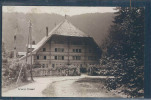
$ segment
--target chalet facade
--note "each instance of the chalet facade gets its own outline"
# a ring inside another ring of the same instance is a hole
[[[32,60],[33,70],[35,73],[41,70],[42,71],[40,75],[44,74],[47,75],[54,75],[57,73],[57,75],[67,75],[64,73],[68,73],[68,75],[72,73],[74,74],[75,72],[78,73],[74,75],[76,75],[80,73],[80,68],[87,68],[87,66],[92,65],[97,65],[99,64],[99,60],[101,56],[101,52],[100,49],[96,43],[93,39],[93,38],[81,31],[74,26],[67,20],[65,19],[64,21],[59,24],[49,33],[48,32],[48,28],[46,28],[46,35],[40,42],[33,46],[32,47],[31,45],[32,49],[30,47],[29,51],[32,51],[32,54],[29,53],[27,57],[25,56],[21,57],[20,60],[22,62],[26,62],[30,64]],[[57,71],[57,72],[53,72],[53,71]],[[67,70],[68,68],[68,72]]]

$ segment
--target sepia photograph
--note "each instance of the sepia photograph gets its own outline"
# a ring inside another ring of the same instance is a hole
[[[145,38],[144,27],[144,7],[95,7],[89,6],[85,7],[75,6],[2,6],[2,65],[1,80],[2,84],[1,89],[1,93],[2,97],[88,97],[123,98],[144,98],[144,36]]]

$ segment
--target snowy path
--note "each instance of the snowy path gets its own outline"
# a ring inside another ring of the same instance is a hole
[[[2,97],[44,97],[46,96],[42,94],[42,91],[48,87],[51,83],[55,83],[54,87],[55,89],[55,95],[60,97],[69,97],[67,96],[74,97],[78,97],[80,96],[72,85],[72,83],[81,78],[87,77],[96,78],[96,77],[103,78],[107,78],[103,76],[63,76],[57,77],[53,76],[51,77],[42,77],[34,78],[35,82],[31,83],[27,85],[22,86],[12,90],[10,90],[6,92],[2,92]],[[104,96],[106,95],[101,95]],[[100,95],[99,93],[98,95]]]

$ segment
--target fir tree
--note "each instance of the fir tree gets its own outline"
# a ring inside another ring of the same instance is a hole
[[[130,8],[126,7],[128,8],[117,8],[117,10],[120,10],[116,13],[117,15],[114,19],[113,24],[110,29],[109,36],[109,40],[111,41],[109,45],[107,45],[107,51],[106,56],[111,59],[109,61],[110,63],[113,67],[114,70],[115,80],[114,80],[108,85],[112,88],[113,86],[115,90],[115,88],[123,86],[127,88],[127,92],[125,89],[125,91],[133,97],[139,95],[139,92],[137,92],[144,89],[143,85],[144,77],[143,79],[144,65],[144,8]],[[114,87],[113,85],[114,82]]]

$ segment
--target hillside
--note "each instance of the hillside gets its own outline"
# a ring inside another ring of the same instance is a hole
[[[2,39],[6,46],[7,50],[12,50],[13,48],[13,39],[15,32],[17,35],[17,51],[25,51],[25,45],[27,42],[28,31],[29,23],[29,19],[31,19],[32,23],[32,31],[33,41],[34,39],[36,43],[40,41],[45,34],[46,32],[45,27],[48,26],[50,32],[55,26],[55,25],[59,23],[64,20],[64,16],[59,15],[55,14],[51,14],[41,13],[42,14],[32,13],[27,14],[21,13],[3,13],[2,19],[3,17],[2,23],[3,27],[2,28]],[[82,31],[88,34],[93,37],[98,44],[101,45],[101,43],[105,36],[107,35],[109,27],[112,23],[112,22],[114,15],[113,13],[95,13],[91,14],[90,13],[86,14],[78,15],[70,17],[68,15],[67,19],[74,25]]]

